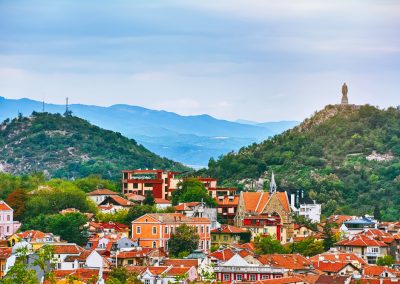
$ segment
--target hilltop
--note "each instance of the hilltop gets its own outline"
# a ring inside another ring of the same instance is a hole
[[[349,106],[329,105],[296,127],[261,143],[242,148],[238,151],[225,155],[217,160],[211,159],[209,163],[209,168],[201,173],[218,178],[225,183],[240,184],[245,187],[252,182],[257,181],[264,183],[264,189],[268,184],[271,171],[275,172],[278,182],[278,187],[282,190],[292,190],[303,189],[308,196],[323,204],[323,213],[328,214],[336,213],[357,214],[374,213],[381,216],[384,220],[393,220],[400,218],[400,112],[393,107],[384,111],[368,105],[362,106],[347,105]]]
[[[157,168],[181,170],[189,169],[181,164],[154,154],[132,139],[127,138],[118,133],[95,126],[80,118],[72,116],[61,116],[60,114],[38,113],[33,112],[32,116],[16,118],[12,120],[5,120],[0,127],[0,170],[14,174],[22,174],[43,171],[50,177],[75,178],[87,176],[91,174],[97,174],[110,179],[119,179],[121,169],[152,168]]]

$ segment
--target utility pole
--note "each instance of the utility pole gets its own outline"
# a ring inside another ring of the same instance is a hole
[[[42,105],[42,113],[46,112],[45,111],[45,105],[44,98],[43,96]]]

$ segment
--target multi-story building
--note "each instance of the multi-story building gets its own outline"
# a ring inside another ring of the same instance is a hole
[[[122,190],[123,194],[135,194],[144,196],[147,190],[153,193],[154,198],[160,198],[167,199],[169,192],[171,192],[177,188],[177,185],[180,180],[175,177],[178,173],[174,172],[159,170],[143,170],[140,169],[136,170],[126,170],[122,171],[123,175],[122,184]]]
[[[238,189],[236,188],[226,188],[218,187],[214,189],[208,189],[209,191],[209,195],[214,198],[216,198],[222,196],[236,196],[238,191]]]
[[[251,231],[253,237],[260,234],[264,234],[275,235],[277,239],[284,243],[288,242],[293,237],[294,229],[294,224],[292,218],[292,213],[289,202],[287,192],[278,192],[275,183],[274,176],[272,175],[269,192],[260,191],[254,192],[241,192],[239,202],[237,213],[235,217],[235,225],[239,227],[245,227]]]
[[[3,237],[7,237],[12,235],[17,231],[21,224],[20,223],[13,220],[13,209],[5,202],[1,200],[0,201],[0,238]]]
[[[219,196],[214,199],[217,203],[217,212],[222,221],[226,223],[232,225],[234,224],[234,219],[236,215],[239,202],[239,196],[237,195],[234,196],[230,195],[229,196],[225,195],[223,196]]]
[[[210,234],[211,228],[211,221],[207,218],[188,217],[179,213],[156,213],[154,214],[146,214],[132,221],[132,238],[139,241],[139,246],[144,247],[158,248],[162,247],[168,250],[168,243],[171,236],[181,224],[185,224],[194,227],[199,235],[199,249],[206,252],[211,248],[211,238]]]
[[[351,253],[354,253],[361,257],[370,264],[375,264],[378,258],[389,254],[389,247],[385,242],[373,239],[374,238],[364,235],[357,235],[350,239],[346,239],[339,242],[334,245],[340,250]]]
[[[229,245],[233,243],[245,242],[249,242],[250,240],[250,232],[243,228],[240,228],[229,225],[223,225],[219,228],[213,229],[211,232],[212,240],[212,244],[215,245]]]
[[[261,264],[249,263],[242,257],[238,254],[235,255],[225,262],[214,267],[215,272],[217,281],[225,283],[235,283],[238,281],[255,282],[261,280],[282,278],[283,276],[287,274],[287,269],[280,268],[276,268],[271,266],[266,266]]]

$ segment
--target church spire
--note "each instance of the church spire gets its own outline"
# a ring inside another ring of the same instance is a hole
[[[271,194],[276,193],[277,186],[275,180],[273,171],[272,173],[270,185],[270,191],[269,193]]]

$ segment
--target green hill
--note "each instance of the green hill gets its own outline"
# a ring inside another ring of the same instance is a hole
[[[400,220],[400,112],[394,108],[382,110],[369,106],[335,106],[329,105],[323,110],[316,113],[297,127],[267,140],[260,144],[256,144],[240,149],[238,153],[231,153],[216,160],[210,159],[209,168],[201,173],[216,177],[228,184],[237,183],[245,185],[260,178],[266,188],[271,170],[275,172],[280,189],[291,190],[304,189],[307,195],[323,204],[323,213],[327,215],[334,213],[355,214],[374,214],[385,220]],[[382,158],[388,161],[367,160],[367,156],[371,155],[374,150],[377,154],[374,158]]]
[[[94,173],[109,179],[119,179],[121,175],[120,170],[125,169],[148,168],[156,168],[180,170],[189,169],[181,164],[156,155],[137,143],[132,139],[127,138],[118,133],[99,128],[82,119],[72,116],[63,117],[59,114],[39,113],[34,113],[29,117],[21,117],[11,120],[5,120],[0,126],[0,170],[14,174],[23,174],[33,172],[43,171],[51,177],[72,178],[84,177]]]

